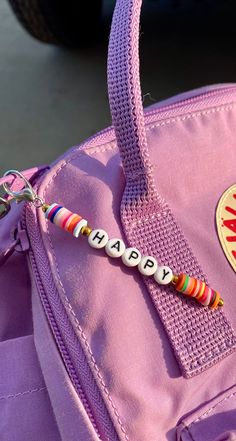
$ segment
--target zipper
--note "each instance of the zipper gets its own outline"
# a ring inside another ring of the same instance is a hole
[[[196,104],[206,100],[205,105],[212,105],[211,99],[215,97],[218,98],[222,95],[231,97],[235,97],[236,89],[236,84],[231,84],[233,85],[227,86],[217,87],[207,91],[199,93],[199,89],[196,89],[193,94],[186,98],[178,99],[178,95],[176,97],[177,101],[170,104],[161,106],[154,109],[145,111],[144,113],[147,120],[147,123],[151,122],[149,118],[171,110],[179,109],[182,106],[186,106]],[[102,141],[106,135],[113,133],[114,129],[112,126],[104,129],[93,135],[80,145],[80,149],[86,148],[88,144],[93,143],[94,140],[98,141],[100,137]],[[186,108],[182,110],[186,112]],[[74,149],[78,149],[77,145]],[[181,98],[182,93],[179,98]],[[168,118],[168,116],[164,115]]]
[[[87,360],[85,357],[84,351],[67,314],[65,306],[63,305],[52,275],[46,268],[50,268],[47,254],[43,242],[35,208],[25,206],[22,215],[22,226],[26,231],[30,241],[29,252],[29,259],[33,274],[42,304],[60,353],[67,371],[85,409],[89,419],[99,439],[114,441],[118,441],[118,436],[99,389]],[[188,105],[194,104],[203,101],[208,105],[213,97],[218,97],[223,94],[231,97],[232,93],[236,91],[236,86],[230,86],[215,89],[201,93],[194,95],[150,111],[145,112],[146,118],[174,109],[179,109],[182,105],[185,112]],[[106,142],[110,142],[109,136],[113,131],[113,127],[102,130],[97,134],[92,136],[79,147],[80,150],[93,146],[95,141],[102,140]],[[42,175],[37,183],[37,188],[42,182]],[[66,332],[62,324],[66,322],[67,327]]]
[[[39,294],[46,313],[46,315],[49,321],[50,325],[52,331],[61,355],[69,375],[82,402],[88,416],[95,430],[100,437],[94,417],[82,387],[77,377],[73,364],[70,359],[67,349],[64,342],[59,328],[54,316],[53,311],[49,302],[39,273],[37,267],[36,261],[32,249],[30,249],[29,256],[30,261],[32,270],[34,275],[37,288]]]
[[[65,365],[68,373],[83,404],[87,414],[92,424],[98,435],[99,435],[95,420],[91,409],[87,400],[84,392],[77,378],[73,364],[70,359],[67,349],[64,342],[57,322],[54,316],[53,310],[47,296],[37,265],[32,246],[29,250],[29,260],[31,265],[32,271],[38,292],[48,320],[59,350]],[[28,233],[30,238],[30,242],[33,241],[33,237],[35,233],[33,230],[36,228],[36,224],[34,225],[27,224],[27,208],[25,205],[23,212],[22,220],[22,224]],[[38,247],[38,253],[40,250]]]
[[[99,439],[114,441],[118,441],[118,437],[100,392],[89,365],[85,357],[83,349],[67,315],[65,308],[61,301],[57,288],[54,283],[47,270],[49,266],[48,258],[45,252],[42,241],[40,229],[36,217],[36,208],[24,206],[22,224],[28,235],[30,243],[29,254],[29,259],[32,271],[39,295],[45,312],[60,353],[69,376],[82,403],[89,419]],[[75,367],[75,361],[68,348],[74,345],[73,352],[77,353],[77,362],[80,358],[80,379],[78,375],[78,368]],[[66,334],[71,334],[68,342],[65,333],[60,329],[61,323],[67,321],[67,330]],[[86,389],[90,384],[90,392]],[[50,293],[51,299],[49,299],[48,293]],[[83,381],[80,380],[83,376]],[[91,397],[91,390],[93,395]]]
[[[28,251],[28,258],[36,286],[47,318],[63,361],[69,376],[82,403],[93,428],[99,439],[115,441],[119,441],[99,390],[89,366],[86,362],[83,350],[69,320],[64,306],[60,300],[59,294],[56,287],[45,268],[49,268],[49,262],[43,246],[40,229],[37,220],[37,209],[32,205],[25,203],[22,210],[18,224],[10,233],[12,241],[6,249],[0,253],[0,266],[4,264],[15,251],[24,253]],[[59,325],[60,321],[64,322],[67,318],[67,326],[70,330],[76,343],[83,362],[85,369],[82,368],[92,391],[92,400],[89,400],[86,393],[86,389],[82,384],[78,376],[73,358],[69,352],[66,339],[61,330]],[[46,170],[46,166],[34,182],[37,189],[40,184],[44,176]],[[53,309],[48,293],[55,299]],[[58,310],[60,307],[62,312],[58,319]],[[104,427],[100,427],[100,421],[102,421]],[[35,248],[37,252],[35,257]],[[37,268],[40,267],[40,272]]]
[[[207,99],[211,99],[214,97],[219,97],[222,93],[224,96],[228,94],[230,98],[232,96],[231,91],[236,92],[236,86],[232,84],[232,86],[225,87],[221,87],[204,92],[203,92],[199,94],[193,95],[179,101],[173,102],[173,104],[171,104],[154,109],[146,112],[146,116],[150,116],[156,113],[162,112],[178,108],[184,105],[185,106],[192,104],[198,103],[202,101],[206,101],[205,105],[210,104]]]

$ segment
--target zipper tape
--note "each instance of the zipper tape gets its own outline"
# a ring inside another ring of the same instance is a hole
[[[117,436],[112,425],[111,419],[105,406],[99,401],[93,401],[90,389],[86,380],[83,375],[83,370],[78,372],[80,354],[82,348],[77,349],[78,342],[75,338],[74,332],[68,324],[70,318],[64,317],[67,333],[61,319],[59,294],[55,286],[51,281],[49,287],[48,280],[48,275],[49,271],[45,275],[45,269],[49,267],[48,257],[41,237],[41,233],[35,213],[35,209],[28,210],[27,220],[26,220],[29,237],[33,244],[31,255],[31,263],[36,280],[43,306],[60,351],[62,355],[65,350],[64,346],[70,349],[70,353],[77,354],[77,362],[69,356],[62,357],[66,368],[78,393],[84,395],[85,407],[93,425],[97,426],[96,421],[99,421],[100,412],[102,412],[102,422],[98,427],[99,434],[101,439],[118,440]],[[80,146],[80,151],[106,144],[114,140],[114,132],[112,128],[108,128],[91,137]],[[218,95],[220,99],[217,105],[220,105],[222,95],[226,94],[229,95],[231,101],[235,100],[236,86],[227,88],[223,91],[219,88],[219,92],[211,91],[212,92],[202,94],[203,101],[201,104],[205,104],[211,107],[211,94],[216,101]],[[155,121],[162,119],[168,109],[173,110],[173,103],[169,106],[164,106],[165,112],[161,107],[146,113],[146,123],[152,123],[155,116]],[[75,148],[70,151],[62,167],[58,165],[53,166],[52,174],[57,174],[57,167],[61,169],[65,166],[76,156],[78,147]],[[186,113],[190,104],[191,108],[195,101],[199,105],[200,97],[196,95],[196,97],[182,101],[183,106],[182,113]],[[90,383],[94,388],[98,387],[90,370],[88,376]],[[153,293],[154,304],[157,296],[161,297],[165,292]],[[170,316],[171,305],[168,302],[166,310]],[[103,425],[110,429],[105,435],[103,429]],[[176,108],[179,113],[181,103],[176,103]],[[232,351],[235,344],[235,339],[228,351]],[[159,303],[158,311],[161,311],[161,304]],[[233,335],[230,327],[229,327],[229,334]],[[190,375],[194,375],[195,366]],[[182,351],[185,346],[185,341],[183,341]],[[43,180],[41,189],[45,185]],[[176,320],[176,316],[173,322],[173,327]],[[182,317],[180,317],[180,323],[182,323]],[[83,363],[87,364],[85,358]],[[81,383],[81,387],[77,386]]]

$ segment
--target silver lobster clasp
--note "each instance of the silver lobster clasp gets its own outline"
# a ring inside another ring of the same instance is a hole
[[[23,188],[18,191],[14,191],[11,189],[12,183],[10,186],[6,181],[3,185],[3,187],[5,191],[9,197],[17,202],[20,202],[25,200],[33,202],[36,196],[37,196],[28,180],[18,171],[16,170],[10,170],[6,172],[5,172],[3,176],[5,177],[8,176],[14,176],[12,177],[16,179],[19,178],[23,181],[22,186]]]
[[[23,174],[16,170],[10,170],[5,172],[3,177],[10,176],[14,177],[13,182],[17,179],[19,179],[24,182],[22,182],[22,188],[17,191],[12,190],[12,183],[10,184],[6,182],[2,184],[4,189],[6,193],[9,198],[8,199],[0,198],[0,219],[6,216],[6,215],[10,210],[10,205],[12,201],[16,201],[17,204],[23,201],[30,202],[34,204],[34,206],[38,208],[43,206],[44,204],[43,200],[36,193],[30,183]]]

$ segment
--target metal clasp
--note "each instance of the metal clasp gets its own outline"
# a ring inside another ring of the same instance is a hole
[[[6,216],[6,215],[10,210],[10,205],[12,201],[16,201],[16,203],[20,203],[20,202],[24,201],[32,203],[37,208],[41,208],[44,204],[43,200],[37,195],[30,183],[19,171],[15,170],[10,170],[6,172],[5,171],[4,176],[8,176],[11,175],[15,178],[20,178],[23,182],[23,188],[19,191],[12,191],[11,186],[7,183],[3,183],[3,187],[6,193],[9,197],[9,199],[0,198],[0,206],[3,206],[3,210],[0,214],[0,219]]]

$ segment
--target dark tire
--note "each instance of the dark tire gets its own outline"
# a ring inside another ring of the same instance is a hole
[[[75,0],[68,2],[65,0],[8,0],[16,16],[26,30],[35,38],[43,42],[72,47],[77,47],[85,45],[97,39],[98,34],[102,8],[102,0],[92,0],[90,3],[89,0]]]

